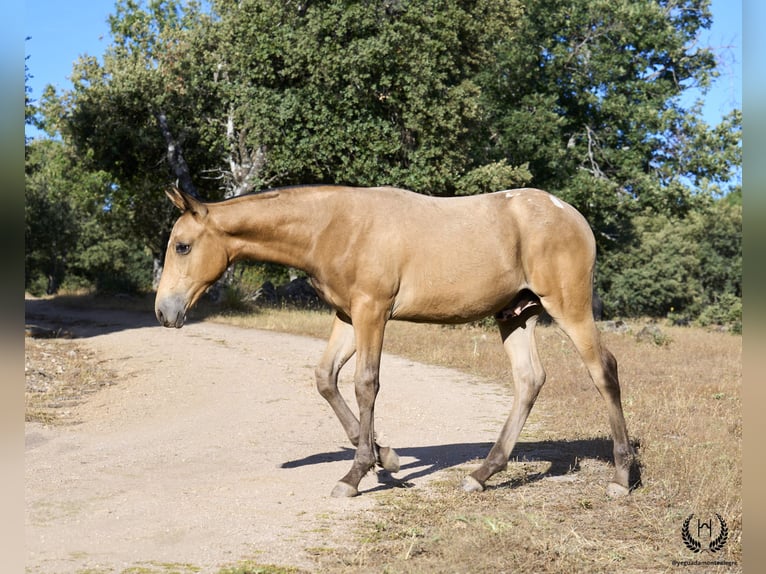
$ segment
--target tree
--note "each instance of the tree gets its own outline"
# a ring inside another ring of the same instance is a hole
[[[636,218],[636,238],[632,245],[610,258],[602,282],[605,306],[610,314],[629,316],[645,315],[655,317],[674,316],[687,322],[701,315],[719,319],[723,318],[734,327],[741,328],[742,266],[742,203],[728,198],[711,201],[702,209],[695,210],[685,217],[646,215]],[[730,313],[739,308],[739,315]]]
[[[508,158],[513,165],[528,161],[534,184],[558,193],[581,210],[595,228],[602,253],[619,247],[631,238],[631,217],[647,208],[656,213],[674,214],[689,209],[689,186],[669,185],[666,170],[690,121],[690,112],[681,108],[678,97],[689,86],[707,87],[716,63],[710,51],[695,45],[697,33],[710,25],[709,0],[579,0],[563,3],[552,0],[538,0],[527,4],[516,38],[503,44],[495,66],[484,73],[481,82],[494,129],[490,158]],[[674,167],[693,168],[673,161]]]
[[[220,0],[213,3],[221,18],[217,28],[221,75],[225,80],[225,94],[237,127],[250,150],[260,150],[262,159],[256,185],[325,182],[367,185],[391,184],[403,186],[424,193],[449,195],[461,188],[461,179],[485,164],[476,162],[473,150],[486,137],[487,129],[481,106],[481,91],[474,78],[492,60],[495,43],[510,36],[521,9],[515,0],[462,2],[451,0],[406,3],[327,0],[307,3]],[[524,183],[524,171],[503,168],[503,164],[493,171],[493,178],[506,179],[505,184]],[[471,181],[475,186],[484,172],[473,172]]]
[[[125,232],[131,227],[124,214],[112,210],[95,198],[103,197],[111,186],[108,173],[83,169],[78,159],[64,143],[56,140],[36,139],[27,145],[25,200],[25,288],[36,294],[57,292],[62,284],[73,286],[94,286],[101,291],[136,291],[148,288],[151,280],[151,258],[145,248]]]
[[[218,186],[204,178],[204,173],[217,169],[220,164],[220,153],[205,121],[216,113],[208,109],[220,100],[206,92],[210,85],[197,79],[207,76],[189,65],[204,47],[196,46],[190,39],[194,30],[203,25],[208,17],[202,14],[198,2],[152,0],[147,7],[133,0],[119,0],[110,22],[114,41],[107,50],[102,66],[95,57],[84,56],[73,66],[73,90],[60,96],[50,87],[44,95],[42,105],[45,126],[49,133],[59,133],[90,170],[109,172],[113,185],[100,189],[100,200],[115,215],[120,214],[131,224],[127,230],[131,238],[141,238],[157,258],[163,255],[170,224],[176,215],[161,191],[175,180],[190,193],[200,193],[210,198],[220,197]]]
[[[132,210],[136,235],[144,235],[154,253],[161,258],[173,214],[160,190],[175,178],[188,191],[212,199],[268,186],[310,182],[342,182],[364,185],[388,183],[407,186],[422,192],[447,194],[488,189],[488,185],[523,183],[528,175],[523,166],[508,166],[503,160],[489,167],[474,163],[470,149],[484,127],[479,105],[480,91],[471,79],[491,58],[493,44],[509,32],[506,22],[520,12],[515,1],[437,2],[416,3],[406,7],[378,3],[326,1],[300,5],[262,0],[214,2],[215,15],[204,14],[196,2],[120,0],[110,21],[114,39],[101,66],[95,58],[83,57],[74,68],[72,92],[60,96],[49,90],[42,101],[49,130],[61,132],[93,169],[107,170],[116,182],[106,200],[112,207]]]
[[[32,90],[27,81],[32,77],[26,62],[30,57],[26,55],[25,60],[25,125],[35,125],[36,110],[32,99],[30,95]]]
[[[699,31],[710,25],[709,0],[534,0],[444,0],[406,1],[317,0],[297,3],[272,0],[213,0],[207,5],[179,0],[118,0],[111,24],[113,39],[101,65],[95,58],[83,57],[74,68],[74,90],[63,95],[47,90],[40,104],[42,126],[59,134],[88,171],[108,174],[110,185],[90,189],[113,221],[129,226],[123,237],[141,238],[157,259],[163,254],[174,212],[160,191],[174,179],[187,190],[210,200],[272,186],[306,183],[390,184],[438,195],[472,194],[529,184],[552,191],[580,208],[594,229],[599,247],[598,280],[614,312],[662,313],[685,306],[698,312],[731,277],[717,272],[708,277],[693,266],[702,256],[713,262],[721,244],[740,241],[736,225],[723,225],[719,245],[707,253],[676,242],[678,229],[686,240],[707,240],[697,232],[718,201],[741,192],[735,176],[741,163],[741,113],[736,109],[717,127],[698,120],[699,104],[685,110],[679,97],[688,87],[705,87],[716,73],[713,54],[695,43]],[[631,287],[647,294],[644,300],[627,303]],[[696,295],[682,293],[686,282]]]
[[[657,152],[655,172],[663,189],[684,187],[688,190],[693,190],[704,198],[721,198],[730,194],[734,197],[741,193],[742,137],[742,115],[741,110],[736,109],[727,114],[718,125],[711,128],[701,118],[701,102],[697,102],[690,112],[679,116],[666,133],[665,148]],[[667,194],[670,199],[679,194]],[[672,210],[669,206],[666,210],[669,214]]]
[[[69,178],[65,175],[66,165],[60,142],[40,140],[31,142],[26,146],[25,209],[25,287],[36,294],[56,292],[64,278],[69,257],[75,248],[78,232],[78,225],[74,217],[69,203],[59,186],[70,185]]]

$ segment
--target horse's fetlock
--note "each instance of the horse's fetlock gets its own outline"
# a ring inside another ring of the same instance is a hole
[[[371,470],[376,464],[377,460],[376,453],[372,450],[366,449],[362,450],[358,448],[354,460],[354,465],[358,468],[365,474]]]
[[[496,473],[507,469],[508,461],[508,456],[501,452],[492,452],[492,450],[486,459],[485,464],[490,470],[491,474],[495,474]]]
[[[614,455],[615,465],[627,468],[636,462],[637,458],[636,452],[630,444],[624,445],[615,445],[614,450]]]
[[[375,455],[370,455],[372,456],[367,456],[360,460],[360,467],[364,470],[365,474],[371,471],[375,466],[377,461]]]

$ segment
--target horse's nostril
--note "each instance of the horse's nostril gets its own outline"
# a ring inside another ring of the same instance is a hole
[[[165,320],[163,312],[161,310],[157,310],[156,315],[157,318],[160,324],[164,324],[165,322]]]

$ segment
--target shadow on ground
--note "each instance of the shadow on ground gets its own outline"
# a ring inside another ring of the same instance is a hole
[[[150,327],[161,328],[155,316],[154,307],[154,292],[145,295],[128,296],[69,295],[44,298],[25,297],[25,328],[27,336],[38,338],[86,338],[125,330]],[[223,311],[223,307],[204,298],[189,311],[186,320],[186,325],[200,322]],[[260,311],[259,307],[253,306],[247,310],[247,314],[254,314]],[[328,314],[328,327],[331,320]]]
[[[105,300],[89,295],[38,299],[34,298],[25,298],[24,304],[25,314],[25,331],[28,336],[40,338],[86,338],[113,332],[159,325],[147,298],[131,298]]]
[[[86,338],[126,330],[151,327],[161,328],[154,314],[154,293],[143,296],[103,297],[90,295],[72,296],[62,296],[50,298],[25,298],[25,328],[27,336],[39,338]],[[188,312],[186,324],[191,324],[202,321],[209,316],[220,312],[220,307],[204,302]]]
[[[612,464],[612,440],[605,438],[577,440],[558,440],[519,442],[513,450],[509,464],[528,462],[547,462],[551,465],[545,472],[532,474],[495,484],[487,485],[487,488],[511,488],[546,478],[576,473],[580,470],[580,459],[594,459]],[[416,460],[403,463],[395,478],[383,470],[378,471],[379,485],[365,491],[372,492],[398,487],[409,487],[412,480],[427,476],[439,471],[482,459],[486,457],[494,443],[482,442],[395,448],[401,459],[412,458]],[[285,462],[280,467],[286,469],[329,462],[352,461],[356,452],[353,448],[345,447],[338,451],[313,454],[304,458]],[[641,485],[640,469],[637,463],[631,471],[631,483],[633,489]]]

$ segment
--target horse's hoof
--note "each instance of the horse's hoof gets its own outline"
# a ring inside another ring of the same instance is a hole
[[[335,498],[349,498],[353,497],[358,496],[359,492],[356,488],[340,480],[335,486],[331,492],[331,496]]]
[[[380,465],[388,472],[395,473],[400,470],[399,456],[394,449],[389,447],[381,447],[379,450]]]
[[[619,484],[615,482],[610,482],[607,487],[606,492],[607,496],[612,499],[616,498],[620,498],[629,495],[629,489],[624,486]]]
[[[465,492],[480,492],[484,491],[484,486],[476,479],[473,476],[469,475],[462,480],[461,487]]]

